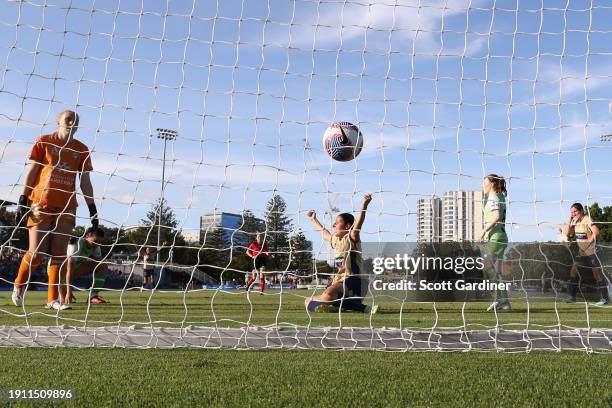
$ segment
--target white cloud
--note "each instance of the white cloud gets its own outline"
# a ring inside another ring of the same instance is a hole
[[[364,150],[362,154],[366,156],[380,155],[381,149],[385,152],[396,150],[414,149],[424,145],[432,145],[435,139],[436,143],[456,137],[448,131],[442,133],[438,130],[434,131],[433,127],[420,126],[407,129],[396,129],[392,131],[386,131],[375,136],[370,134],[368,142],[364,146]]]
[[[350,44],[357,41],[363,42],[367,31],[369,36],[368,44],[378,41],[373,34],[382,31],[385,35],[393,30],[393,38],[412,41],[417,38],[420,49],[427,49],[434,53],[441,47],[434,37],[440,37],[441,21],[456,15],[466,13],[469,6],[476,2],[465,0],[435,0],[425,4],[419,0],[398,0],[396,1],[373,1],[369,3],[350,3],[344,2],[319,4],[319,14],[312,10],[308,13],[302,13],[302,10],[296,10],[297,15],[289,33],[284,29],[274,33],[268,41],[281,45],[289,45],[290,40],[293,47],[304,49],[338,49],[341,44],[344,49],[355,49]],[[484,39],[479,39],[468,45],[468,49],[473,52],[484,44]],[[389,45],[385,38],[385,44],[375,44],[377,49],[386,49]],[[412,49],[409,44],[402,49],[407,50]]]
[[[530,93],[516,95],[521,99],[515,99],[514,102],[519,109],[530,108],[529,104],[537,103],[556,104],[563,104],[569,101],[574,102],[582,101],[589,98],[589,94],[597,90],[609,88],[612,83],[612,76],[604,69],[598,67],[589,69],[588,75],[582,70],[564,67],[563,69],[557,64],[547,63],[543,63],[538,70],[537,78],[535,78],[535,86]],[[516,72],[514,80],[519,80],[516,78],[525,78],[524,74]],[[513,112],[518,108],[513,107]]]
[[[539,141],[530,147],[529,151],[534,151],[542,153],[561,152],[573,149],[584,149],[591,145],[592,142],[599,139],[600,135],[600,127],[589,127],[582,123],[575,122],[560,129],[559,138],[551,138],[544,141]]]

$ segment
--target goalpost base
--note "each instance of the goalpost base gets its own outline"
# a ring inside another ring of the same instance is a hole
[[[0,326],[0,347],[68,347],[81,348],[86,347],[155,348],[168,349],[177,348],[234,349],[313,349],[400,351],[481,351],[512,352],[573,350],[600,353],[612,353],[612,329],[534,330],[438,330],[424,329],[420,330],[398,329],[277,327],[267,328],[254,327],[232,328],[187,327],[183,328],[156,328],[137,326],[124,326],[89,328],[81,328],[69,326]]]

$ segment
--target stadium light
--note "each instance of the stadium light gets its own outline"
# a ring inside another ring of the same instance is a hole
[[[161,227],[163,208],[163,202],[165,190],[165,169],[166,153],[167,141],[170,140],[174,141],[177,138],[178,134],[176,131],[168,129],[161,128],[157,128],[157,139],[163,139],[164,143],[163,154],[162,167],[162,171],[161,188],[158,212],[157,244],[157,250],[161,245]],[[159,267],[160,263],[160,251],[158,250],[156,252],[156,267]],[[161,272],[160,277],[161,279]]]
[[[604,134],[606,135],[601,135],[601,139],[600,137],[601,142],[607,142],[612,141],[612,134]]]

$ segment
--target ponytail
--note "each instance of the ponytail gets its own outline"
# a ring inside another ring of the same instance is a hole
[[[492,184],[492,188],[494,192],[499,193],[503,193],[501,194],[507,195],[506,182],[503,176],[501,176],[494,174],[490,174],[485,177],[485,178],[489,180]]]

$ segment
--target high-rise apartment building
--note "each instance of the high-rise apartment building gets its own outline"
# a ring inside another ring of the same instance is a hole
[[[435,197],[431,198],[422,198],[417,200],[417,241],[422,242],[440,242],[442,237],[441,233],[442,199]]]
[[[445,192],[442,199],[435,197],[418,199],[417,204],[417,241],[422,242],[463,241],[476,241],[483,227],[483,212],[484,200],[482,191],[468,191],[459,190]]]
[[[483,215],[484,199],[482,191],[469,191],[458,190],[454,191],[448,191],[444,193],[442,205],[442,241],[476,241],[483,227]]]

